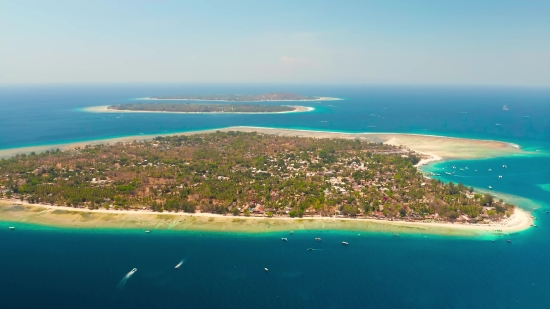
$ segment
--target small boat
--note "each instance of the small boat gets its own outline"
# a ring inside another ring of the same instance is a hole
[[[489,172],[492,172],[492,169],[488,169]]]
[[[537,227],[537,225],[535,224],[531,224],[532,227]]]
[[[449,172],[445,172],[445,174],[449,175],[453,175]]]
[[[323,239],[319,238],[315,238],[316,241],[321,241]]]
[[[344,245],[348,245],[348,242],[342,241],[344,242],[340,242]]]
[[[309,251],[313,251],[313,249],[311,248],[306,249]]]
[[[504,168],[507,168],[507,166],[505,165],[501,166]]]
[[[145,233],[150,233],[150,231],[148,230],[146,230]]]
[[[504,177],[501,175],[499,175],[498,178],[501,179]]]
[[[492,186],[488,186],[488,187],[491,191],[493,189]]]
[[[362,236],[360,235],[362,234],[358,234],[358,237]]]
[[[184,260],[182,260],[173,268],[178,269],[179,269],[184,262]]]
[[[395,233],[394,235],[395,237],[399,237],[399,234]]]
[[[294,232],[295,231],[290,231],[290,234],[293,234]]]
[[[506,242],[511,243],[511,240],[506,240]]]
[[[9,230],[13,230],[16,228],[12,226],[11,227],[10,225]]]
[[[264,268],[265,272],[268,272],[269,271],[268,268]]]
[[[137,268],[133,268],[127,275],[128,276],[134,274],[137,270]]]
[[[281,238],[282,241],[288,241],[288,239],[286,238]]]

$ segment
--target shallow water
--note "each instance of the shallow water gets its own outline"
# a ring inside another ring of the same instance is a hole
[[[256,235],[226,235],[215,233],[119,231],[105,230],[87,231],[47,228],[17,223],[0,223],[0,286],[2,307],[161,308],[173,307],[230,308],[352,308],[363,307],[386,308],[550,308],[550,250],[546,242],[550,233],[550,214],[545,213],[550,202],[550,158],[550,90],[534,89],[421,87],[281,86],[227,86],[130,85],[126,86],[0,86],[0,149],[132,135],[172,132],[241,125],[351,132],[403,132],[501,140],[518,144],[537,154],[495,159],[442,162],[427,166],[423,170],[441,172],[441,179],[486,189],[490,186],[499,194],[519,195],[525,199],[522,206],[535,212],[538,227],[519,233],[490,239],[401,235],[363,233],[302,231]],[[259,93],[270,91],[284,91],[310,95],[342,97],[344,101],[302,102],[298,104],[317,108],[311,113],[271,115],[226,115],[96,114],[79,111],[82,107],[120,103],[139,97],[180,94]],[[119,291],[116,284],[134,267],[138,269]],[[443,173],[454,165],[459,169],[452,177]],[[187,260],[177,271],[173,268],[183,258]],[[281,242],[280,237],[289,237],[289,242]],[[344,239],[351,245],[341,246]],[[323,237],[321,244],[314,237]]]

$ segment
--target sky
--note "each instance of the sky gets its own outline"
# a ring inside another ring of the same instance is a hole
[[[450,85],[500,85],[550,87],[550,1],[468,0],[441,0],[393,1],[344,0],[337,1],[309,0],[223,0],[179,1],[157,0],[77,1],[48,0],[0,0],[0,84],[58,83],[272,83],[295,84],[407,84]]]

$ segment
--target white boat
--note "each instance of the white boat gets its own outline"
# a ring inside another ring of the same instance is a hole
[[[344,245],[348,245],[348,242],[343,241],[342,244]]]
[[[449,175],[453,175],[449,172],[445,172],[445,174]]]
[[[281,238],[282,241],[288,241],[288,239],[286,238]]]
[[[184,262],[186,260],[182,260],[173,268],[178,269],[179,269]]]
[[[290,231],[290,234],[293,234],[294,232],[295,231]]]
[[[146,230],[145,233],[150,233],[150,231],[148,230]]]
[[[9,227],[10,230],[14,230],[16,228],[12,226]]]
[[[499,175],[498,178],[501,179],[504,177],[501,175]]]
[[[505,165],[501,166],[504,168],[507,168],[507,166]]]
[[[323,239],[319,238],[315,238],[316,241],[321,241]]]
[[[268,268],[264,268],[265,272],[268,272],[269,271]]]
[[[133,268],[126,276],[128,277],[133,274],[137,271],[137,268]]]
[[[493,189],[492,186],[488,186],[488,187],[491,191]]]
[[[489,172],[492,172],[492,169],[488,169]]]

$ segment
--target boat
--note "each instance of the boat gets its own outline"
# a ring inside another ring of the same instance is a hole
[[[394,234],[395,237],[399,237],[399,234],[395,233]]]
[[[506,106],[508,105],[504,105],[502,108],[503,111],[507,111],[510,109]]]
[[[294,232],[295,231],[290,231],[290,234],[293,234]]]
[[[306,249],[309,251],[313,251],[313,249],[311,248]]]
[[[150,233],[150,231],[148,230],[146,230],[145,233]]]
[[[511,240],[506,240],[506,242],[511,243]]]
[[[281,238],[282,241],[288,241],[288,239],[286,238]]]
[[[323,239],[319,238],[315,238],[316,241],[321,241]]]
[[[504,168],[507,168],[507,166],[505,165],[501,166]]]
[[[492,172],[492,169],[488,169],[489,172]]]
[[[499,175],[498,178],[501,179],[504,177],[501,175]]]
[[[184,260],[182,260],[173,268],[177,269],[181,268],[180,267],[184,262]]]
[[[445,174],[449,175],[453,175],[449,172],[445,172]]]
[[[343,241],[342,244],[344,245],[348,245],[348,242]]]
[[[126,276],[128,277],[133,274],[137,271],[137,268],[133,268]]]
[[[16,228],[12,226],[9,227],[10,230],[14,230]]]
[[[269,271],[268,268],[264,268],[265,272],[268,272]]]
[[[491,191],[493,189],[492,186],[488,186],[488,187]]]

